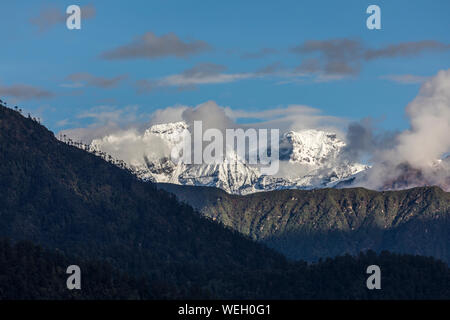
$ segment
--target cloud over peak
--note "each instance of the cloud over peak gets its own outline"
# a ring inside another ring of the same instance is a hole
[[[450,151],[450,70],[442,70],[422,84],[419,94],[406,106],[406,113],[410,121],[410,128],[398,133],[375,135],[370,123],[351,124],[347,135],[349,154],[355,158],[360,154],[369,153],[373,166],[366,178],[359,182],[360,185],[373,189],[395,188],[399,180],[404,188],[425,185],[438,185],[445,189],[449,189],[450,173],[450,158],[446,157]],[[413,179],[416,173],[420,175],[420,180]]]

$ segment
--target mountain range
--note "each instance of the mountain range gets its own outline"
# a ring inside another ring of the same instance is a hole
[[[132,155],[126,155],[132,159],[128,163],[131,170],[142,180],[155,182],[197,186],[210,186],[222,189],[229,193],[242,195],[256,192],[286,189],[310,189],[331,187],[349,180],[370,167],[366,165],[349,161],[339,161],[346,143],[337,137],[336,133],[312,129],[297,131],[289,131],[283,134],[280,139],[280,159],[282,164],[286,166],[280,175],[270,176],[262,174],[257,166],[248,164],[244,159],[240,159],[233,151],[228,150],[224,163],[214,164],[187,164],[173,161],[170,155],[170,151],[175,149],[176,145],[185,138],[189,126],[185,121],[153,125],[144,132],[141,139],[147,141],[158,138],[166,151],[165,153],[154,150],[154,145],[137,150],[131,151]],[[105,136],[91,141],[90,150],[105,151],[120,159],[120,151],[116,145],[114,136]]]
[[[280,158],[295,168],[301,166],[306,174],[298,177],[298,170],[293,173],[294,178],[279,178],[261,175],[258,170],[233,155],[231,160],[218,165],[174,163],[169,157],[156,158],[144,153],[128,166],[129,170],[141,180],[156,182],[158,188],[175,194],[179,200],[192,206],[203,215],[273,248],[291,259],[312,261],[345,253],[355,254],[370,249],[379,252],[386,250],[397,252],[434,256],[450,263],[450,223],[450,194],[437,187],[420,187],[402,190],[377,192],[361,188],[350,188],[354,182],[363,179],[369,170],[369,166],[342,160],[346,144],[333,133],[319,130],[305,130],[297,132],[291,131],[282,135],[280,141]],[[183,139],[189,126],[184,122],[153,125],[144,132],[144,139],[160,138],[168,150],[174,150],[178,142]],[[391,182],[387,182],[385,189],[403,189],[413,181],[420,182],[421,178],[420,172],[405,165],[401,169],[403,173]],[[96,151],[110,146],[109,141],[115,137],[107,136],[91,143],[90,149]]]
[[[289,259],[262,243],[253,241],[251,237],[264,238],[277,228],[282,224],[264,222],[276,218],[273,214],[282,215],[282,220],[311,220],[321,224],[320,230],[327,230],[327,223],[332,221],[346,230],[349,222],[356,227],[385,216],[380,222],[415,221],[414,228],[405,230],[419,254],[422,247],[434,245],[447,253],[448,235],[442,233],[445,229],[429,229],[429,237],[416,239],[416,232],[423,215],[423,222],[435,221],[437,226],[446,227],[448,195],[434,188],[413,191],[407,195],[364,192],[358,189],[349,194],[342,194],[342,190],[324,189],[319,191],[284,190],[242,196],[226,194],[223,190],[203,187],[175,186],[182,188],[195,188],[197,197],[205,190],[222,193],[232,224],[226,224],[216,217],[207,217],[151,182],[145,182],[119,166],[55,138],[54,134],[33,119],[22,116],[19,112],[0,105],[0,238],[10,239],[0,241],[0,299],[178,299],[182,298],[261,299],[449,299],[450,269],[446,264],[433,258],[369,251],[352,256],[339,252],[340,257],[323,260],[313,264]],[[65,288],[65,269],[68,264],[81,265],[84,291],[68,293]],[[383,290],[367,290],[365,285],[367,265],[379,264],[383,271]],[[383,203],[394,208],[400,205],[405,208],[388,214],[383,211]],[[367,203],[368,213],[356,210],[360,196],[362,207]],[[255,233],[256,221],[261,221],[260,233]],[[248,211],[242,208],[254,206],[258,201],[262,204]],[[327,213],[335,213],[326,218],[319,218]],[[321,208],[315,216],[312,208]],[[265,193],[276,196],[264,199]]]

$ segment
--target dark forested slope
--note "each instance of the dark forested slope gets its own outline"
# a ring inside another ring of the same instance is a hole
[[[292,263],[287,267],[281,269],[263,270],[242,270],[219,280],[222,289],[226,288],[227,295],[223,295],[220,291],[213,295],[206,289],[191,287],[179,297],[190,298],[219,298],[224,297],[238,299],[242,298],[261,299],[450,299],[450,269],[443,263],[430,258],[406,255],[400,255],[383,252],[379,255],[369,251],[354,257],[347,255],[325,260],[311,266],[301,262]],[[135,278],[119,272],[106,262],[96,260],[90,261],[75,259],[82,270],[81,290],[68,290],[65,285],[67,277],[66,268],[75,260],[59,250],[43,249],[28,242],[20,242],[13,245],[8,241],[0,240],[0,300],[8,299],[150,299],[173,298],[174,291],[168,291],[163,281],[150,281],[146,278]],[[365,271],[368,265],[377,264],[381,270],[381,290],[368,290],[366,286],[367,275]],[[219,284],[209,284],[216,289]]]
[[[194,213],[190,206],[181,204],[169,193],[155,188],[152,184],[139,181],[131,174],[89,153],[59,141],[46,128],[8,108],[0,107],[0,236],[16,240],[28,240],[48,248],[57,248],[75,257],[86,258],[101,257],[116,267],[131,274],[142,275],[165,282],[167,286],[194,283],[204,285],[229,273],[249,269],[279,268],[287,262],[282,256],[248,239],[234,231],[226,229]]]
[[[142,299],[153,298],[151,287],[145,279],[136,279],[116,271],[106,262],[75,259],[58,250],[49,251],[25,241],[13,244],[7,240],[0,240],[0,300],[24,299],[28,300],[43,299]],[[81,290],[68,290],[66,284],[68,275],[65,270],[75,261],[82,271],[82,283]]]

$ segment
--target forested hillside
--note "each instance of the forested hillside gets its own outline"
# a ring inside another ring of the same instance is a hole
[[[46,250],[27,242],[20,242],[13,245],[10,241],[0,240],[0,299],[121,299],[202,298],[206,299],[219,298],[250,299],[450,299],[450,269],[443,263],[430,258],[391,254],[387,252],[377,255],[372,251],[355,257],[345,256],[325,260],[313,265],[300,262],[290,264],[287,268],[268,270],[244,270],[221,280],[221,288],[227,288],[228,295],[224,295],[219,292],[213,294],[206,288],[194,288],[180,296],[171,296],[175,292],[168,293],[163,281],[151,281],[145,277],[137,278],[117,271],[108,262],[96,260],[86,261],[66,255],[59,250]],[[79,264],[82,271],[82,290],[67,290],[66,285],[66,267],[75,261]],[[381,290],[368,290],[366,286],[367,275],[364,271],[371,264],[379,265],[381,269]]]
[[[106,262],[94,261],[87,261],[67,256],[61,250],[48,251],[29,242],[20,242],[13,244],[7,240],[0,240],[0,300],[11,299],[29,300],[34,299],[145,299],[152,298],[151,289],[146,279],[137,279],[118,272]],[[75,261],[82,271],[82,285],[81,290],[68,290],[66,284],[67,278],[66,269]]]
[[[244,196],[232,195],[216,188],[182,186],[166,184],[158,184],[159,188],[173,192],[181,201],[190,204],[204,215],[268,245],[276,249],[291,258],[315,261],[319,258],[340,255],[346,253],[356,254],[363,250],[372,249],[376,251],[389,250],[394,252],[416,254],[431,256],[450,262],[450,194],[437,187],[423,187],[406,190],[378,192],[361,188],[343,189],[287,190],[256,193]]]
[[[82,259],[102,258],[119,270],[138,276],[146,276],[162,285],[170,296],[185,296],[190,287],[198,287],[220,282],[226,275],[245,270],[270,269],[284,267],[286,262],[282,255],[252,241],[235,231],[224,228],[194,213],[192,207],[179,203],[173,195],[161,190],[157,190],[153,184],[142,182],[129,173],[87,152],[58,141],[51,132],[31,119],[25,118],[17,112],[0,106],[0,236],[14,240],[27,240],[51,249],[57,248],[70,255]]]

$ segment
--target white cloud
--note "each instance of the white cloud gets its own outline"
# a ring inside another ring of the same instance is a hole
[[[189,89],[194,88],[199,85],[209,84],[228,83],[240,80],[258,77],[262,75],[258,73],[223,73],[226,69],[225,66],[209,63],[200,63],[191,68],[186,70],[179,74],[170,75],[159,79],[149,80],[140,80],[137,84],[139,92],[143,93],[152,91],[156,89],[174,87],[180,89]]]
[[[139,106],[134,105],[130,105],[120,109],[113,106],[101,105],[82,112],[76,116],[76,120],[71,121],[65,118],[66,124],[69,123],[73,126],[81,120],[90,121],[90,124],[82,127],[68,129],[60,131],[57,135],[64,134],[76,141],[81,141],[85,143],[89,143],[94,139],[104,137],[104,136],[130,128],[140,129],[142,125],[143,119],[149,119],[149,115],[139,113]]]
[[[450,161],[446,160],[441,161],[450,151],[450,69],[439,71],[437,75],[431,78],[424,83],[415,99],[407,105],[406,112],[410,120],[410,128],[394,136],[391,140],[391,146],[386,147],[382,145],[372,151],[373,169],[369,172],[368,180],[360,182],[362,186],[376,189],[386,186],[390,186],[394,182],[402,181],[403,187],[412,187],[420,185],[438,185],[445,189],[450,189]]]

